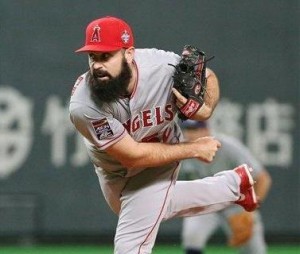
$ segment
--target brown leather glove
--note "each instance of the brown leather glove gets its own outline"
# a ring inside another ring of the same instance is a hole
[[[246,243],[251,237],[253,232],[254,220],[253,215],[255,215],[251,212],[242,211],[242,212],[234,214],[229,217],[228,218],[228,223],[230,227],[231,231],[231,236],[229,240],[228,241],[228,245],[232,247],[238,247]]]

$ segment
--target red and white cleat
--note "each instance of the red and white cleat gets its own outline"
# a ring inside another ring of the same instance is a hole
[[[240,199],[237,201],[235,203],[243,207],[246,211],[250,212],[253,211],[258,208],[259,205],[253,185],[254,185],[254,181],[252,177],[250,172],[254,170],[251,168],[246,164],[242,164],[234,169],[234,171],[238,174],[241,179],[240,188]]]

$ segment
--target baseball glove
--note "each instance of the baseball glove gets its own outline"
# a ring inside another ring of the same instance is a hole
[[[231,236],[229,240],[228,241],[228,245],[232,247],[238,247],[248,242],[252,235],[253,231],[254,222],[253,213],[244,211],[232,215],[228,218],[228,222],[231,230]]]
[[[190,45],[184,46],[181,58],[178,64],[174,66],[175,68],[175,72],[173,76],[174,86],[183,96],[187,98],[187,102],[180,108],[179,119],[185,120],[192,117],[199,109],[203,105],[205,92],[206,92],[206,62],[214,58],[206,59],[205,53]]]

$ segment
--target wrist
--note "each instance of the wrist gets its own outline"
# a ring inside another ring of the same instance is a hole
[[[193,120],[202,121],[207,120],[211,115],[212,111],[210,107],[204,102],[197,112],[196,113],[191,119]]]

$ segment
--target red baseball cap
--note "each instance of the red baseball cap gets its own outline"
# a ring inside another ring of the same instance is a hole
[[[129,25],[124,21],[120,19],[115,17],[108,16],[103,18],[97,19],[93,21],[87,26],[86,30],[86,34],[85,45],[81,48],[75,51],[78,52],[88,52],[92,51],[99,52],[106,52],[118,50],[122,48],[128,48],[134,46],[134,40],[132,31]]]

